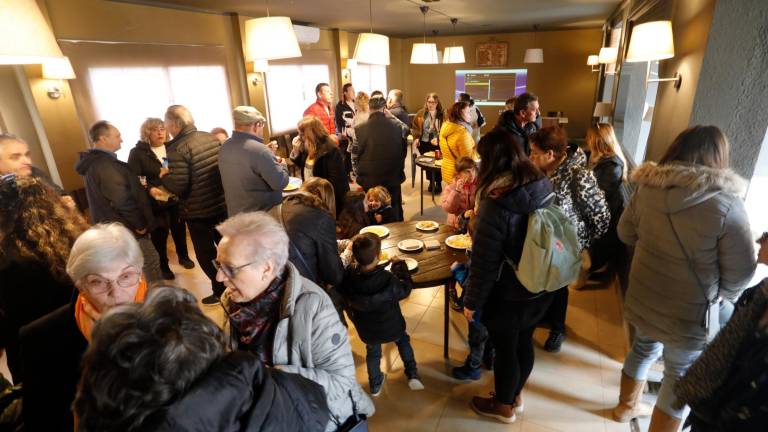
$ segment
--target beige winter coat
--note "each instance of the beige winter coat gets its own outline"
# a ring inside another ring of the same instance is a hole
[[[708,305],[707,300],[719,296],[732,300],[737,298],[750,280],[755,268],[755,257],[749,224],[742,198],[747,182],[730,170],[714,169],[697,165],[668,164],[660,165],[649,162],[637,167],[631,179],[639,186],[619,221],[618,233],[621,240],[635,249],[625,301],[625,319],[640,329],[643,334],[657,341],[684,349],[702,350],[707,341],[707,333],[702,324]],[[668,214],[704,288],[699,285],[674,234]]]

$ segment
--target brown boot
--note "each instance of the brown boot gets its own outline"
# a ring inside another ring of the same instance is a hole
[[[657,407],[654,407],[648,432],[678,432],[681,423],[681,419],[669,415]]]
[[[652,407],[648,404],[641,401],[642,397],[642,393],[645,385],[645,381],[634,380],[622,371],[621,377],[620,388],[619,402],[612,412],[613,419],[618,422],[625,423],[629,422],[632,418],[639,417],[646,417],[651,415]]]
[[[516,417],[513,404],[506,404],[497,400],[494,393],[491,393],[491,398],[485,398],[477,396],[473,397],[470,404],[472,408],[477,414],[494,418],[504,423],[515,423]]]

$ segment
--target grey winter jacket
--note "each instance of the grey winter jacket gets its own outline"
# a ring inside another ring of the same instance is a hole
[[[234,131],[231,138],[224,143],[219,153],[219,169],[226,199],[227,208],[229,216],[248,211],[266,210],[280,203],[282,199],[282,190],[288,184],[289,178],[286,166],[277,162],[275,156],[269,149],[258,137],[244,132]]]
[[[635,249],[624,306],[624,318],[652,339],[681,349],[701,350],[707,342],[707,332],[703,323],[709,300],[721,296],[732,301],[737,298],[750,280],[755,268],[755,257],[749,225],[742,197],[747,183],[730,170],[710,168],[698,165],[669,164],[661,165],[649,162],[637,168],[630,179],[639,186],[619,221],[618,233],[621,240]],[[670,219],[689,257],[703,287],[699,285],[674,234]]]
[[[276,368],[291,373],[296,373],[322,385],[325,390],[330,413],[343,423],[352,413],[352,401],[347,393],[351,390],[358,412],[370,416],[376,411],[372,401],[356,381],[355,366],[347,330],[342,324],[331,300],[323,290],[311,281],[301,276],[296,268],[288,262],[287,266],[288,272],[280,317],[275,333],[273,348],[273,362]],[[338,428],[331,420],[326,427],[326,431],[333,431]]]
[[[224,195],[218,165],[218,159],[220,143],[216,137],[206,132],[199,131],[193,126],[187,126],[166,145],[169,162],[169,174],[162,178],[162,184],[170,191],[180,197],[182,214],[185,219],[201,219],[218,217],[226,212]]]

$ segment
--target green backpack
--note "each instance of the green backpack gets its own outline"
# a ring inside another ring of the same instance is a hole
[[[564,287],[577,280],[579,276],[582,261],[576,226],[555,203],[555,196],[553,192],[543,200],[548,203],[543,207],[529,214],[527,230],[522,253],[519,263],[515,264],[510,258],[505,257],[507,263],[513,268],[518,279],[527,290],[535,294],[554,291]]]

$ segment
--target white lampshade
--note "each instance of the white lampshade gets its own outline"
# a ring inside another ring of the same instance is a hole
[[[599,56],[597,55],[589,55],[587,61],[587,65],[591,66],[595,66],[599,64]]]
[[[75,79],[76,77],[68,57],[63,57],[59,58],[47,60],[42,64],[42,74],[44,79],[53,79],[64,80]]]
[[[674,57],[674,48],[673,35],[671,21],[655,21],[637,25],[632,30],[629,46],[626,58],[626,62],[639,62],[668,59]]]
[[[524,57],[524,63],[544,63],[544,58],[543,49],[539,48],[532,48],[530,49],[526,49]]]
[[[264,59],[255,59],[253,62],[253,71],[256,72],[267,72],[269,69],[269,65],[268,60]]]
[[[358,37],[355,48],[354,54],[354,58],[357,62],[369,64],[382,65],[390,65],[390,60],[389,41],[388,37],[380,34],[370,33],[361,33]]]
[[[464,51],[462,46],[444,47],[442,63],[446,64],[450,64],[465,63],[465,58]]]
[[[618,54],[618,47],[602,47],[599,53],[598,58],[598,62],[602,64],[615,64],[617,60]]]
[[[594,109],[593,116],[596,117],[612,117],[612,104],[609,102],[597,102]]]
[[[413,43],[412,52],[410,62],[412,64],[438,64],[438,57],[436,44],[432,43]]]
[[[260,18],[251,19],[245,22],[246,53],[246,60],[264,59],[269,60],[299,57],[302,55],[290,17],[264,17]]]
[[[51,30],[44,18],[35,0],[14,0],[12,1],[3,1],[0,6],[0,29],[2,29],[2,37],[0,37],[0,64],[40,64],[50,59],[59,58],[63,56]]]
[[[346,69],[353,69],[357,68],[357,60],[355,59],[347,59],[346,62]]]

